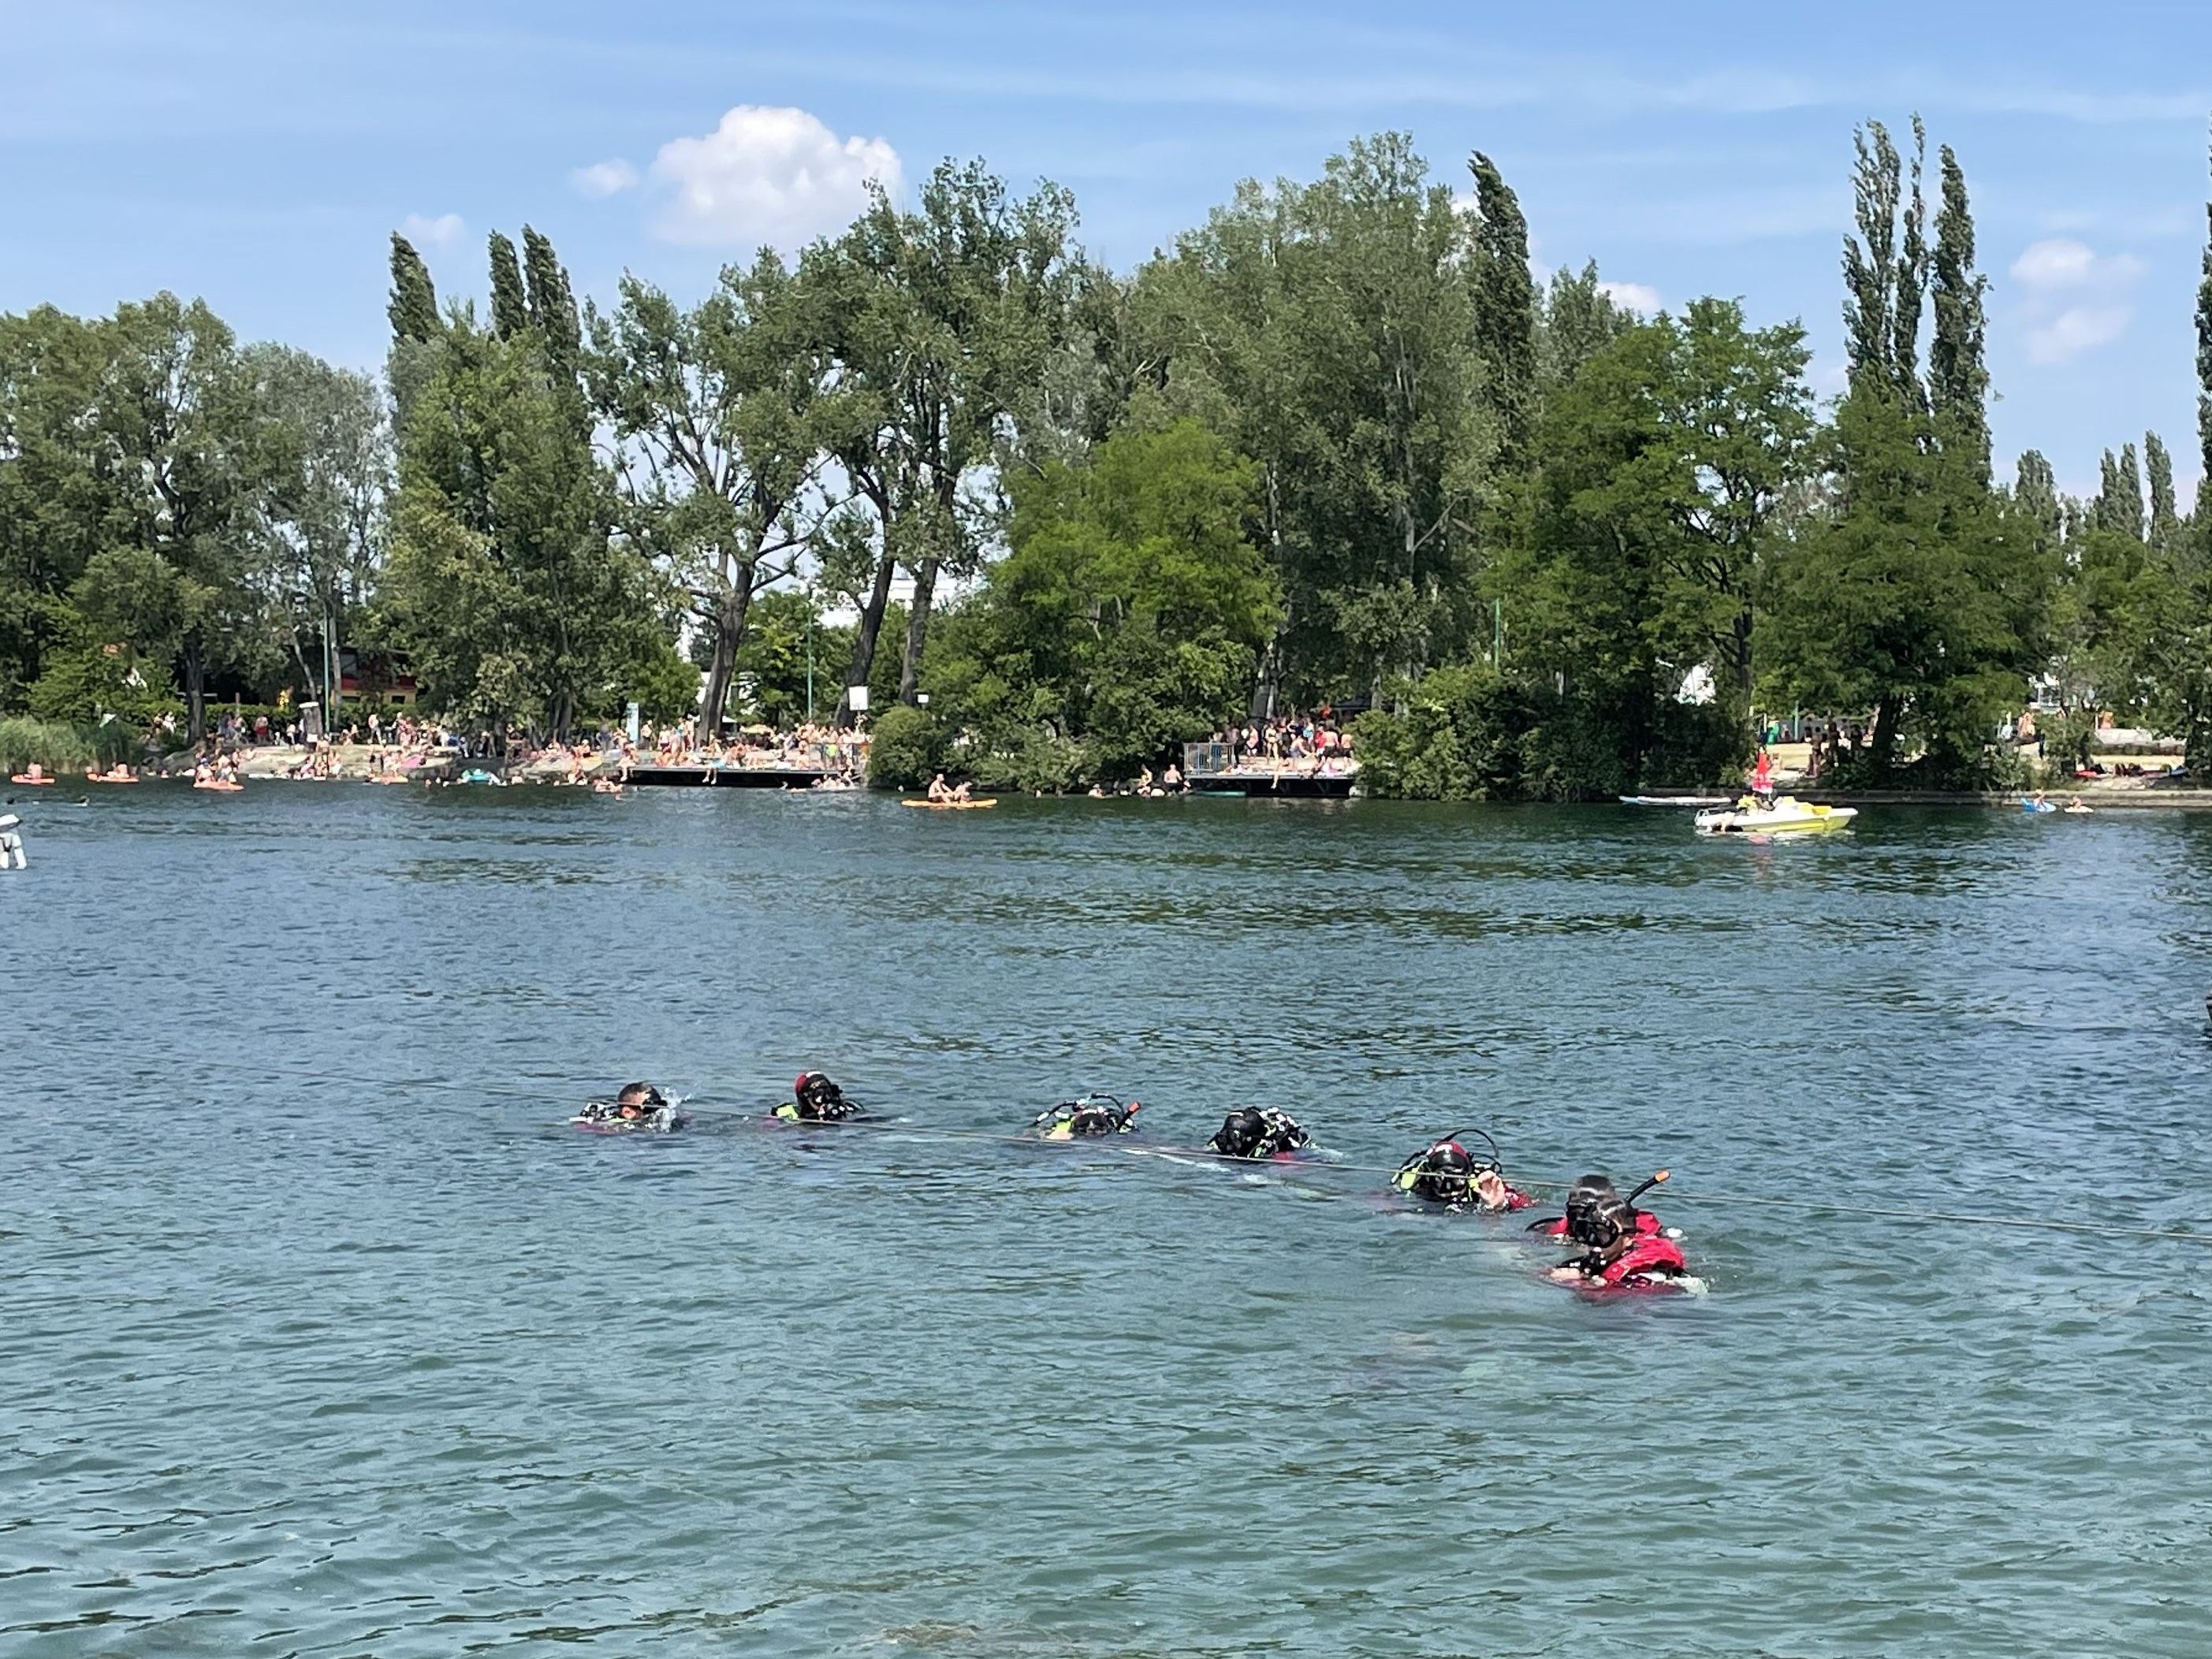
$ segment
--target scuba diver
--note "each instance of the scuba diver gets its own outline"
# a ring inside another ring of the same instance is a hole
[[[1577,1225],[1587,1226],[1589,1218],[1601,1204],[1621,1201],[1609,1178],[1602,1174],[1589,1174],[1579,1178],[1568,1190],[1565,1215],[1541,1218],[1528,1224],[1527,1231],[1549,1237],[1577,1238]],[[1635,1231],[1647,1235],[1657,1235],[1663,1230],[1658,1218],[1650,1212],[1634,1208],[1630,1203],[1631,1224]],[[1636,1190],[1638,1195],[1654,1182],[1648,1182]],[[1668,1176],[1662,1171],[1654,1181],[1663,1182]]]
[[[1219,1130],[1206,1144],[1205,1150],[1229,1158],[1262,1160],[1286,1158],[1310,1144],[1310,1134],[1286,1113],[1273,1108],[1245,1107],[1228,1112]]]
[[[866,1115],[860,1103],[846,1097],[839,1086],[825,1074],[811,1071],[801,1073],[793,1085],[793,1099],[775,1107],[770,1115],[783,1121],[828,1122],[849,1121]]]
[[[646,1082],[625,1083],[613,1101],[589,1101],[572,1121],[582,1127],[605,1131],[650,1130],[666,1133],[684,1127],[690,1121],[657,1087]]]
[[[1571,1200],[1567,1237],[1585,1248],[1583,1254],[1550,1270],[1554,1281],[1592,1290],[1652,1291],[1699,1288],[1679,1246],[1648,1213],[1634,1208],[1634,1199],[1668,1177],[1662,1170],[1622,1198],[1602,1175],[1586,1176],[1577,1182]]]
[[[1037,1115],[1030,1127],[1031,1131],[1045,1140],[1061,1141],[1131,1133],[1136,1115],[1142,1109],[1141,1102],[1123,1103],[1110,1095],[1095,1092],[1055,1104]]]
[[[1479,1163],[1457,1139],[1468,1131],[1458,1129],[1407,1159],[1392,1179],[1395,1188],[1425,1201],[1455,1209],[1471,1209],[1487,1215],[1524,1210],[1531,1201],[1528,1194],[1510,1186],[1503,1176],[1502,1162],[1495,1140],[1483,1130],[1474,1130],[1489,1146],[1489,1158]]]

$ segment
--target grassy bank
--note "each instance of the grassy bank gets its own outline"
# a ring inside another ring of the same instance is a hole
[[[50,772],[78,774],[131,757],[135,746],[131,732],[118,722],[96,727],[21,717],[0,720],[0,775],[19,773],[34,762]]]

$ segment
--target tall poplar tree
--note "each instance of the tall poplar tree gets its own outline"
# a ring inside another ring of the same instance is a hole
[[[1843,266],[1847,293],[1844,312],[1847,366],[1853,390],[1879,381],[1895,386],[1899,377],[1894,341],[1897,278],[1897,221],[1901,190],[1901,161],[1884,125],[1871,120],[1854,134],[1853,204],[1857,234],[1845,237]]]
[[[1940,149],[1941,195],[1932,274],[1935,326],[1929,353],[1930,405],[1937,421],[1940,441],[1958,451],[1986,483],[1990,472],[1990,443],[1986,408],[1989,379],[1984,360],[1986,278],[1975,270],[1975,234],[1963,172],[1950,145]]]
[[[505,234],[495,231],[489,237],[490,318],[493,332],[501,340],[512,339],[530,325],[530,313],[520,266],[514,244]]]
[[[390,264],[392,284],[386,309],[393,337],[387,357],[387,379],[393,403],[395,436],[403,443],[411,418],[416,396],[431,373],[431,360],[443,329],[432,278],[419,252],[405,237],[394,231],[391,239]]]
[[[2155,551],[2169,552],[2177,545],[2181,532],[2171,454],[2156,432],[2145,433],[2143,460],[2149,499],[2148,541]]]
[[[1537,308],[1534,279],[1529,267],[1527,221],[1516,196],[1490,157],[1477,151],[1468,163],[1476,185],[1474,256],[1471,263],[1473,325],[1475,341],[1488,375],[1486,396],[1496,417],[1500,456],[1510,465],[1526,459],[1537,414],[1536,360]]]
[[[1933,781],[1972,781],[1981,774],[1987,733],[2026,697],[2028,676],[2043,666],[2052,556],[2042,529],[1990,492],[1976,329],[1978,285],[1971,268],[1972,223],[1954,157],[1947,171],[1944,267],[1936,328],[1946,337],[1941,362],[1931,351],[1932,386],[1918,372],[1923,309],[1936,276],[1923,231],[1924,129],[1916,118],[1909,191],[1903,160],[1877,122],[1856,138],[1856,234],[1846,239],[1844,314],[1851,380],[1834,428],[1838,508],[1815,520],[1776,563],[1772,628],[1780,690],[1814,706],[1872,710],[1869,770],[1887,781],[1918,750]]]

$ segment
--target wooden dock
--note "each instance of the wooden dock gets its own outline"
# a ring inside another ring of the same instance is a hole
[[[635,764],[617,775],[629,784],[642,787],[696,787],[761,789],[805,789],[830,775],[821,768]]]
[[[1289,770],[1279,772],[1237,771],[1217,773],[1187,773],[1185,781],[1189,793],[1199,794],[1234,794],[1253,799],[1345,799],[1350,796],[1357,781],[1357,773],[1327,775]]]

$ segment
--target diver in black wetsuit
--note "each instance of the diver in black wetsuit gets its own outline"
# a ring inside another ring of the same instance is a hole
[[[655,1085],[641,1081],[624,1084],[613,1101],[598,1100],[587,1102],[574,1121],[579,1124],[629,1128],[647,1127],[672,1129],[683,1127],[688,1121]]]
[[[1132,1132],[1141,1103],[1133,1101],[1125,1104],[1111,1095],[1091,1093],[1056,1104],[1036,1115],[1030,1126],[1031,1131],[1043,1139],[1056,1140],[1095,1138]]]
[[[860,1104],[846,1097],[838,1085],[824,1073],[809,1072],[801,1073],[793,1085],[793,1100],[777,1106],[771,1115],[781,1120],[815,1122],[847,1121],[865,1115]]]
[[[1275,1108],[1246,1108],[1231,1110],[1205,1149],[1222,1156],[1244,1159],[1268,1159],[1292,1152],[1309,1146],[1311,1138],[1308,1132],[1287,1114]]]

